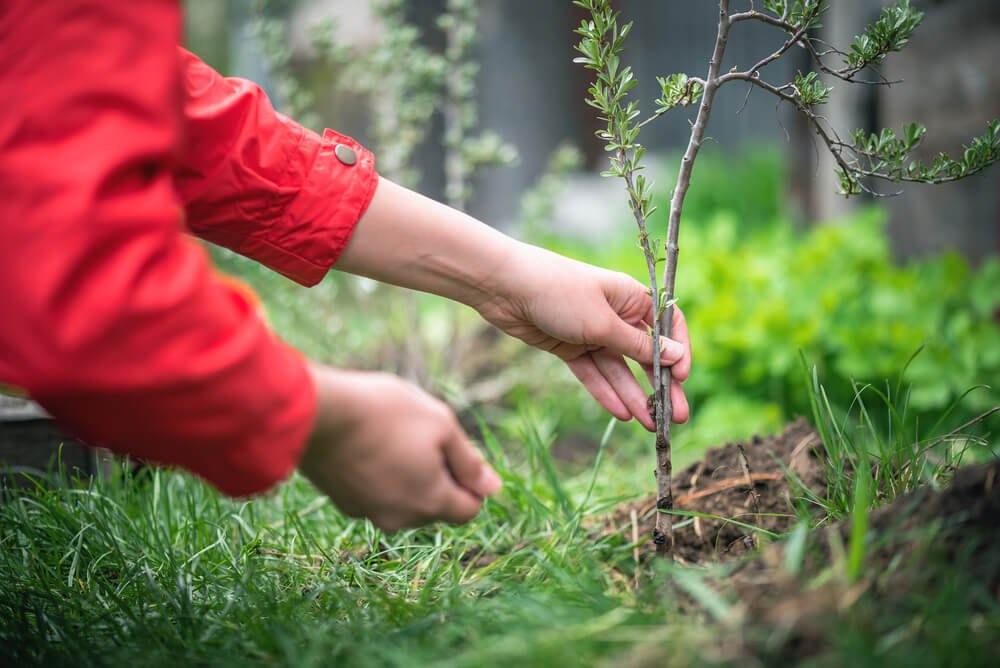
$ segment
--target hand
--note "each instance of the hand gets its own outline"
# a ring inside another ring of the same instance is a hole
[[[656,428],[647,405],[647,396],[623,358],[636,359],[651,378],[653,351],[652,340],[646,330],[653,320],[653,303],[646,287],[627,275],[598,268],[529,246],[523,246],[511,258],[494,297],[474,305],[484,318],[509,334],[561,358],[601,405],[618,419],[627,420],[634,417],[650,431]],[[689,407],[680,384],[689,377],[691,366],[690,340],[683,313],[675,306],[671,339],[661,339],[661,361],[672,368],[671,398],[674,422],[683,423],[689,418]]]
[[[453,412],[442,402],[390,374],[345,371],[314,365],[311,369],[318,393],[318,414],[313,434],[300,463],[300,470],[344,512],[353,517],[366,517],[383,530],[391,531],[442,520],[452,523],[465,523],[478,513],[484,497],[496,493],[502,484],[498,476],[484,460],[459,425]]]

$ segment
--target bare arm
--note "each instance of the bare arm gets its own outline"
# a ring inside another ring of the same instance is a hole
[[[468,305],[505,332],[563,359],[600,404],[621,420],[636,418],[648,429],[654,427],[646,405],[646,395],[622,358],[628,356],[648,368],[652,363],[652,343],[645,327],[652,322],[652,301],[643,285],[628,276],[584,264],[511,238],[465,214],[383,179],[338,263],[340,269],[377,280],[444,296]],[[662,361],[673,366],[678,381],[673,392],[679,403],[674,419],[683,423],[689,414],[680,386],[690,371],[690,347],[682,314],[677,315],[676,341],[663,343]]]
[[[523,245],[511,238],[461,212],[402,187],[381,177],[376,192],[366,212],[362,217],[337,264],[338,269],[388,283],[446,297],[474,307],[496,293],[499,288],[498,275]]]

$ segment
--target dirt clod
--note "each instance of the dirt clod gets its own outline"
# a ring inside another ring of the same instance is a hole
[[[822,467],[814,452],[822,443],[815,431],[803,418],[791,423],[779,436],[755,437],[749,442],[708,450],[703,458],[674,476],[673,503],[675,509],[718,517],[722,519],[675,517],[675,556],[686,563],[707,563],[739,557],[751,550],[756,543],[755,532],[733,521],[778,533],[789,531],[795,520],[790,499],[797,494],[787,483],[787,471],[791,471],[805,485],[820,493],[826,483]],[[657,499],[652,496],[624,505],[602,521],[599,531],[605,534],[618,532],[627,539],[631,533],[631,516],[634,511],[638,518],[640,535],[652,536],[656,517]],[[655,553],[655,541],[647,541],[640,548],[644,558]]]

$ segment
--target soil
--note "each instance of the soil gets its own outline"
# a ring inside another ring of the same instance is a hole
[[[800,418],[786,427],[780,435],[762,437],[756,436],[748,442],[732,443],[707,451],[703,459],[674,474],[674,509],[725,518],[719,519],[674,517],[675,557],[681,563],[705,564],[738,558],[755,549],[758,543],[757,533],[730,520],[780,534],[791,529],[795,521],[792,499],[801,496],[801,490],[793,490],[788,482],[789,470],[802,484],[821,494],[826,484],[824,470],[815,452],[822,450],[819,436],[805,420]],[[627,541],[650,536],[655,522],[655,495],[619,507],[612,515],[600,521],[597,531],[602,534],[621,534]],[[652,541],[646,540],[640,547],[640,557],[650,558],[656,553]],[[748,475],[753,482],[752,491],[748,481]]]
[[[863,572],[853,581],[845,580],[846,566],[834,570],[836,577],[815,576],[828,565],[844,559],[851,532],[849,519],[810,532],[798,577],[787,570],[784,542],[759,547],[755,530],[732,521],[777,533],[790,532],[796,520],[792,503],[804,496],[800,484],[822,497],[826,484],[821,437],[801,418],[776,436],[760,437],[707,451],[703,459],[674,474],[674,508],[723,519],[675,517],[675,558],[679,563],[704,565],[738,559],[714,585],[728,600],[737,602],[733,621],[741,630],[719,650],[734,663],[781,664],[813,659],[831,647],[830,625],[851,624],[869,629],[895,610],[905,619],[921,619],[923,605],[946,585],[966,602],[966,609],[978,614],[990,600],[1000,601],[1000,461],[952,470],[952,480],[941,489],[922,487],[869,514]],[[647,563],[657,558],[651,536],[655,517],[655,496],[624,504],[592,522],[591,533],[636,545],[636,562]],[[490,563],[495,555],[473,551],[462,558],[479,566]],[[700,606],[679,589],[671,594],[696,614]],[[639,654],[628,662],[635,665],[662,665],[662,656],[646,661]],[[638,569],[632,586],[639,587]]]

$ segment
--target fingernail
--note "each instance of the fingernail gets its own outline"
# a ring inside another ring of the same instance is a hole
[[[489,496],[498,493],[502,486],[502,481],[498,474],[488,465],[484,464],[480,478],[477,485],[479,492],[484,496]]]
[[[661,359],[668,360],[677,360],[684,354],[684,348],[682,344],[669,338],[661,338]]]

